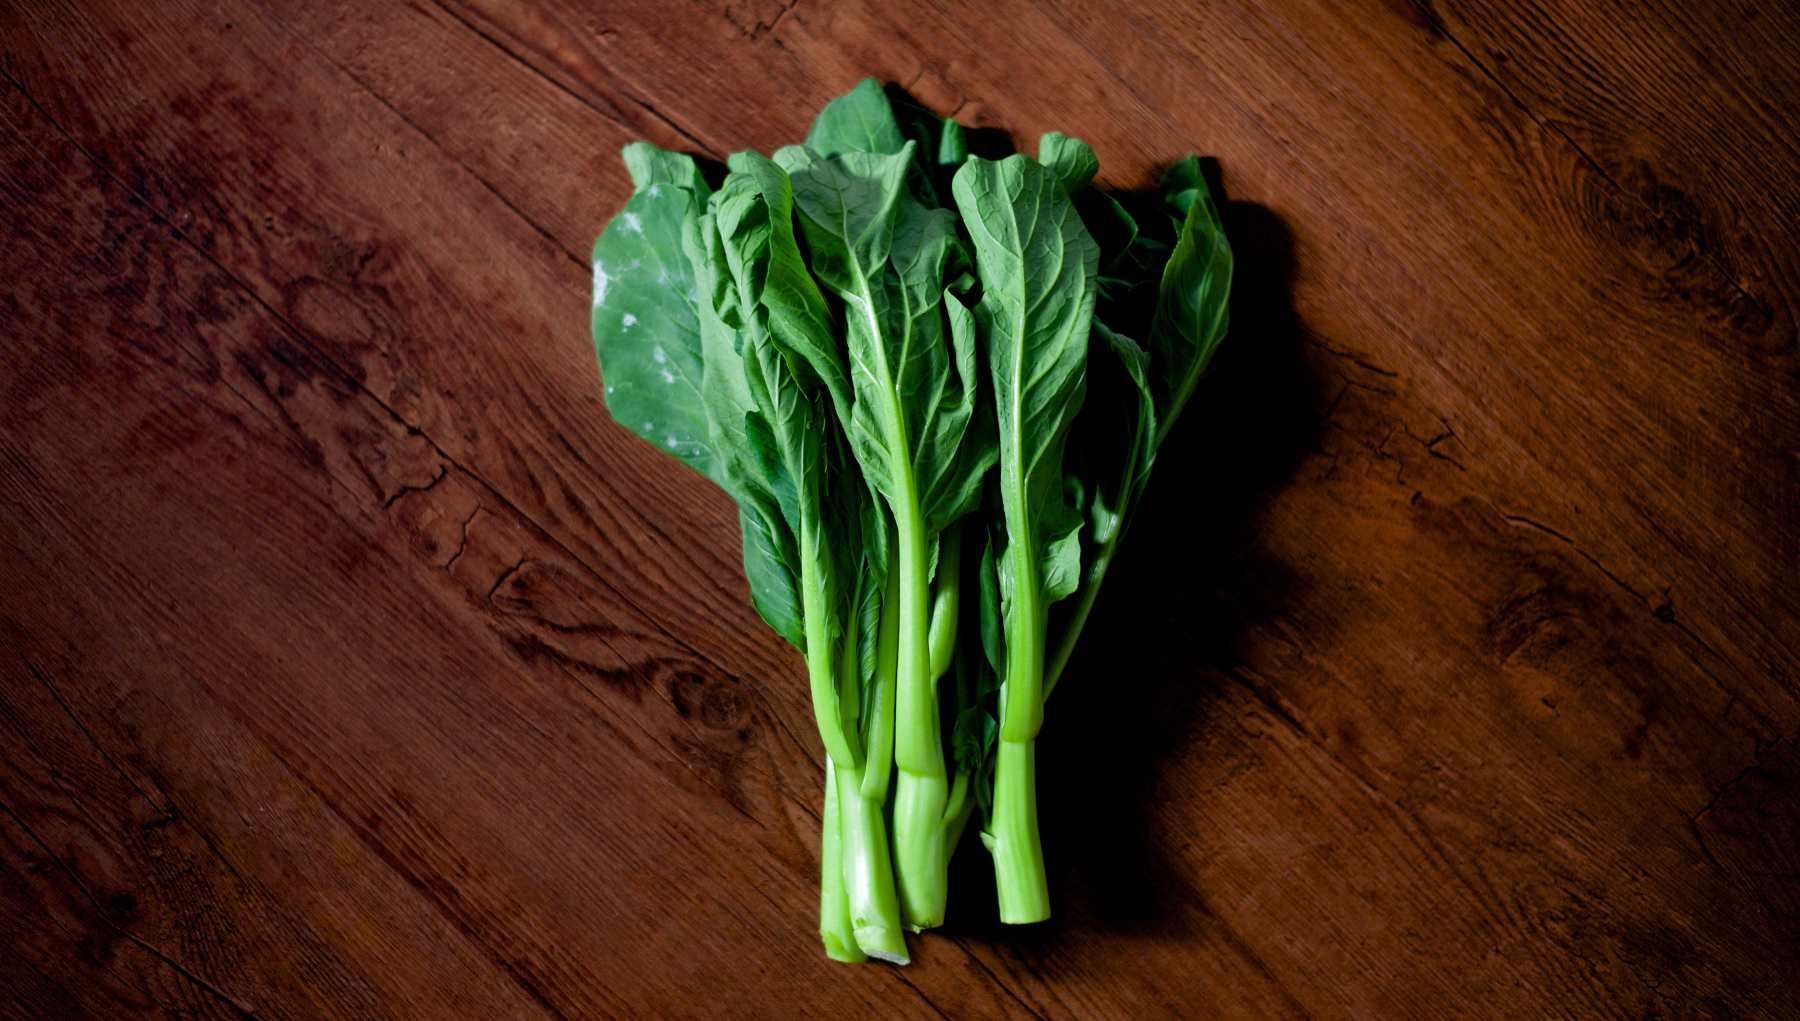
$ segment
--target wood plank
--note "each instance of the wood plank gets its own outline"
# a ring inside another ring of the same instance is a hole
[[[818,821],[768,786],[769,765],[734,769],[750,734],[766,749],[789,741],[774,722],[632,610],[515,511],[480,502],[491,494],[330,365],[310,357],[292,331],[207,257],[47,126],[11,109],[9,142],[7,211],[25,243],[8,249],[18,315],[51,330],[48,345],[25,352],[4,412],[9,640],[34,664],[52,663],[71,717],[97,720],[93,749],[48,742],[49,709],[23,707],[27,669],[6,672],[6,697],[54,770],[97,769],[84,755],[132,763],[179,812],[181,839],[217,848],[218,858],[118,832],[131,824],[101,817],[74,839],[46,838],[78,886],[131,894],[146,921],[115,918],[123,931],[165,936],[171,960],[275,1016],[679,1014],[693,988],[717,989],[716,1008],[743,1017],[797,980],[818,986],[821,1009],[856,1010],[876,1001],[907,1017],[937,1014],[893,969],[867,969],[837,984],[811,933]],[[173,978],[150,969],[115,977],[122,998],[102,1001],[102,1015],[158,1002]],[[37,783],[6,791],[25,821],[68,814]],[[106,621],[105,646],[75,644],[69,621]],[[756,945],[767,968],[746,975],[731,946]],[[708,903],[733,905],[724,926]],[[76,440],[68,422],[95,424]]]
[[[1793,169],[1800,160],[1800,127],[1791,98],[1800,92],[1800,71],[1793,58],[1793,41],[1800,37],[1800,12],[1790,5],[1741,3],[1640,5],[1627,18],[1596,4],[1557,0],[1526,4],[1457,3],[1424,16],[1540,123],[1569,142],[1643,212],[1625,220],[1652,235],[1645,242],[1669,253],[1668,288],[1698,290],[1721,317],[1733,320],[1745,342],[1773,355],[1791,352],[1796,340],[1796,295],[1800,293],[1800,188]]]
[[[12,32],[23,86],[101,162],[246,282],[315,352],[562,541],[610,581],[650,574],[632,595],[686,643],[725,643],[732,670],[756,677],[798,677],[796,662],[735,593],[712,582],[737,568],[737,556],[703,539],[736,518],[727,501],[699,478],[668,471],[648,447],[604,419],[592,353],[581,322],[590,275],[556,254],[559,246],[370,94],[355,89],[298,34],[261,11],[179,6],[151,14],[138,7],[52,11]],[[175,120],[141,117],[145,102],[209,127],[195,134]],[[652,501],[695,507],[680,519],[648,513]],[[461,268],[471,252],[483,252],[485,272],[471,278]],[[129,39],[108,56],[97,52],[95,40]],[[448,345],[432,338],[481,337],[485,343]],[[613,485],[597,483],[602,463]]]
[[[51,604],[17,612],[109,756],[153,764],[157,791],[287,908],[291,922],[259,925],[236,886],[191,905],[144,899],[154,926],[234,934],[180,957],[254,1002],[331,1015],[265,976],[313,953],[341,1014],[358,988],[390,1012],[444,1016],[414,945],[469,957],[470,1010],[670,1014],[717,988],[724,1015],[764,1008],[1116,1017],[1206,1009],[1221,1016],[1781,1015],[1795,961],[1796,761],[1793,445],[1800,426],[1782,325],[1780,227],[1739,188],[1701,222],[1745,222],[1747,242],[1706,227],[1715,266],[1603,161],[1598,173],[1556,121],[1513,107],[1449,18],[1315,6],[1122,12],[1007,4],[980,22],[922,5],[696,5],[690,18],[650,5],[271,5],[7,12],[4,68],[118,180],[31,185],[42,226],[15,273],[54,299],[7,311],[83,343],[83,368],[6,418],[10,547]],[[1066,688],[1045,738],[1046,824],[1059,921],[1024,933],[980,923],[984,861],[964,856],[950,938],[923,941],[913,970],[824,968],[809,937],[815,750],[797,665],[744,606],[725,502],[604,420],[585,337],[585,241],[624,195],[612,153],[635,134],[712,153],[796,139],[816,105],[868,71],[981,125],[1089,136],[1122,185],[1187,147],[1221,155],[1245,263],[1229,362],[1168,465],[1079,669],[1137,680],[1129,698],[1091,682]],[[179,272],[96,294],[52,237],[53,213],[86,185],[107,199],[73,214],[100,252],[119,218],[178,236]],[[148,964],[113,962],[115,994],[185,1004],[195,991]],[[99,767],[41,702],[21,716],[59,769]],[[52,1005],[71,974],[38,935],[19,978]],[[118,566],[86,588],[127,595],[114,607],[42,565],[75,554]],[[106,435],[75,438],[29,416],[68,398]],[[287,806],[297,850],[234,818],[264,802]],[[75,619],[108,621],[117,652],[63,648]],[[233,620],[244,592],[268,634],[195,632],[194,620]],[[138,381],[144,338],[197,319],[200,341],[165,344]],[[657,921],[703,944],[692,954],[643,937]],[[97,515],[82,494],[120,486],[127,508]],[[123,832],[130,798],[114,798],[92,833]],[[221,510],[200,497],[220,482],[255,499]],[[244,662],[272,663],[267,684],[237,685]],[[305,619],[269,621],[280,588]],[[220,870],[188,833],[188,869]],[[1731,286],[1771,304],[1766,329]],[[127,843],[125,876],[157,875]],[[332,889],[337,857],[360,886]],[[310,561],[275,540],[304,535]]]

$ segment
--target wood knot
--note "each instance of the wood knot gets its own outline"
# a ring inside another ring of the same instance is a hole
[[[685,718],[697,720],[704,727],[714,730],[742,730],[750,715],[748,701],[731,681],[694,672],[683,670],[674,673],[669,683],[671,700],[678,714]]]

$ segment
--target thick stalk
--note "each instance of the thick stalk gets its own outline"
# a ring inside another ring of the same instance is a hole
[[[866,956],[856,942],[845,881],[836,764],[828,754],[825,763],[825,786],[821,841],[820,933],[827,956],[832,960],[854,963],[866,960]]]
[[[854,941],[861,951],[872,957],[902,965],[909,962],[902,929],[882,803],[862,795],[860,776],[850,769],[836,770],[843,878]]]
[[[1013,574],[1013,600],[1005,621],[1006,674],[1001,695],[1001,740],[1022,743],[1034,740],[1042,724],[1043,708],[1044,653],[1046,615],[1035,556],[1023,550],[1014,550],[1008,556]],[[1030,535],[1028,531],[1008,528],[1012,535]]]
[[[834,663],[836,648],[829,631],[834,614],[827,595],[824,568],[814,551],[822,551],[816,518],[803,517],[801,527],[801,595],[808,670],[815,717],[826,752],[842,766],[854,770],[861,766],[861,749],[853,734],[845,730],[839,695],[839,676]]]
[[[1007,657],[996,768],[993,819],[984,839],[994,857],[1001,921],[1015,924],[1039,921],[1049,918],[1048,894],[1038,826],[1035,741],[1042,722],[1045,616],[1035,557],[1020,549],[1010,558],[1015,597],[1005,623]],[[1009,528],[1013,535],[1030,535],[1028,528]]]
[[[947,858],[944,845],[944,813],[949,787],[930,652],[930,562],[925,530],[914,501],[897,514],[900,615],[895,759],[898,769],[894,814],[896,863],[906,920],[916,930],[942,924],[947,898]],[[910,474],[905,487],[910,495]]]
[[[1047,881],[1039,837],[1035,767],[1035,740],[1020,742],[1003,739],[998,744],[993,811],[990,827],[982,836],[995,861],[999,909],[1002,923],[1017,924],[1045,921],[1050,915]]]

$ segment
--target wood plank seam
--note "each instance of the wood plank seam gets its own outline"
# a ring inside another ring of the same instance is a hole
[[[559,240],[484,177],[448,151],[428,132],[349,69],[333,59],[310,38],[288,29],[291,35],[309,49],[325,63],[341,74],[363,92],[375,100],[421,137],[431,144],[448,160],[459,167],[480,184],[512,213],[530,227],[555,249],[564,253],[585,272],[589,269],[587,260],[565,248]]]
[[[355,835],[365,848],[394,873],[398,875],[448,923],[483,954],[503,974],[549,1016],[568,1021],[568,1016],[555,1005],[533,979],[502,954],[468,920],[448,907],[422,879],[404,866],[387,846],[369,832],[363,824],[351,817],[308,776],[290,763],[280,744],[245,721],[239,721],[252,732],[289,775],[308,790],[334,816]]]

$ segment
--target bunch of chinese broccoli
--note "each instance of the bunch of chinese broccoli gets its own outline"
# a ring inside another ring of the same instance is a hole
[[[1113,194],[1093,186],[1099,162],[1087,143],[1052,132],[1029,154],[990,160],[970,154],[964,129],[864,83],[823,108],[802,145],[731,155],[722,177],[686,156],[636,141],[622,152],[635,192],[594,245],[592,323],[609,411],[617,421],[712,480],[738,503],[748,589],[763,620],[803,654],[825,758],[820,931],[834,959],[908,961],[904,934],[945,920],[949,861],[972,816],[994,865],[1002,921],[1040,922],[1051,912],[1038,824],[1035,744],[1046,710],[1165,440],[1225,333],[1233,258],[1196,158],[1176,162],[1153,193]]]

